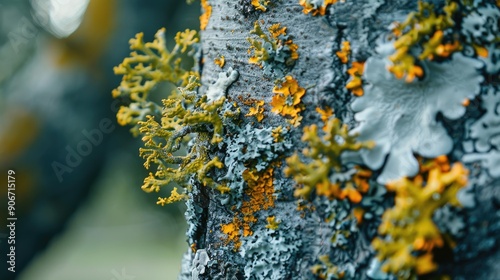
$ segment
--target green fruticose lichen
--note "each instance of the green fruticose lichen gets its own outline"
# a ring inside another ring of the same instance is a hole
[[[424,1],[418,1],[418,10],[409,14],[406,20],[401,23],[395,23],[392,30],[394,38],[394,44],[395,52],[388,57],[392,64],[387,68],[398,78],[406,77],[406,82],[411,82],[416,78],[423,78],[426,69],[421,65],[424,60],[444,60],[451,57],[452,53],[470,50],[471,55],[477,56],[487,64],[487,72],[491,73],[500,69],[494,56],[499,53],[497,47],[500,40],[498,33],[498,18],[500,14],[500,10],[486,1],[476,1],[456,0],[447,0],[444,6],[437,8],[432,4]]]
[[[132,102],[128,107],[123,106],[117,114],[120,124],[134,125],[134,133],[142,136],[144,147],[140,148],[140,154],[145,160],[144,166],[149,170],[152,164],[156,165],[156,171],[145,178],[142,189],[148,192],[159,191],[162,186],[174,183],[190,191],[193,179],[201,185],[215,187],[215,183],[208,174],[212,168],[222,168],[224,164],[216,157],[211,157],[209,152],[222,140],[224,122],[238,115],[240,111],[236,109],[232,112],[223,109],[226,104],[225,93],[230,84],[238,78],[238,72],[230,68],[227,73],[221,73],[217,81],[208,87],[205,95],[198,94],[199,82],[197,73],[182,68],[180,56],[193,49],[198,40],[195,32],[187,31],[176,35],[176,45],[172,51],[167,50],[162,28],[156,35],[153,43],[143,43],[141,33],[131,40],[132,53],[130,58],[126,58],[122,64],[115,69],[115,73],[124,75],[122,83],[113,93],[114,97],[122,96],[130,98]],[[148,99],[149,93],[158,83],[166,81],[178,86],[177,91],[171,94],[169,98],[162,100],[163,108]],[[175,187],[168,198],[159,198],[158,204],[166,204],[188,198],[185,193],[179,194]],[[183,156],[181,147],[187,150]],[[139,55],[136,51],[140,51],[144,54]]]
[[[260,26],[259,21],[255,21],[254,28],[250,33],[258,36],[258,39],[251,38],[247,38],[251,45],[249,51],[249,53],[253,51],[253,56],[250,56],[249,63],[259,65],[264,71],[264,75],[271,76],[283,77],[295,63],[299,56],[297,51],[298,47],[286,33],[286,27],[282,27],[279,23],[271,25],[268,29],[269,35],[264,32]]]
[[[163,27],[155,34],[155,38],[153,42],[144,43],[143,38],[143,33],[136,34],[136,37],[130,40],[131,56],[124,59],[121,64],[114,68],[115,74],[123,76],[120,86],[113,90],[112,94],[114,98],[123,98],[130,99],[131,102],[129,106],[122,106],[117,114],[118,123],[121,125],[133,125],[132,131],[135,136],[139,133],[137,122],[145,120],[147,115],[158,116],[161,114],[161,107],[153,102],[149,100],[149,94],[157,85],[163,82],[169,82],[175,86],[185,86],[190,82],[188,77],[193,76],[197,77],[200,75],[195,71],[184,68],[181,62],[183,57],[187,54],[192,54],[196,51],[199,38],[196,31],[188,30],[182,32],[178,32],[175,38],[176,44],[171,51],[166,47],[165,30]],[[189,60],[183,62],[189,65]],[[194,64],[194,58],[190,64]]]
[[[441,156],[431,161],[421,162],[419,175],[409,178],[403,178],[387,183],[387,190],[395,192],[395,204],[393,208],[386,210],[382,218],[382,222],[379,228],[379,234],[383,236],[375,238],[372,243],[373,248],[377,251],[377,259],[382,262],[381,267],[382,271],[394,274],[399,279],[417,279],[419,275],[431,273],[438,268],[433,253],[433,248],[443,247],[446,240],[433,220],[434,212],[447,204],[455,206],[460,206],[456,193],[467,184],[468,170],[460,163],[450,165],[446,156]]]
[[[325,123],[321,133],[316,125],[305,127],[302,141],[308,143],[308,148],[302,152],[309,162],[303,162],[297,154],[287,159],[287,166],[284,173],[288,176],[292,176],[296,183],[302,187],[295,191],[295,197],[308,199],[313,191],[318,195],[322,195],[332,199],[343,199],[347,196],[351,202],[358,203],[361,201],[361,193],[365,192],[369,189],[365,180],[372,174],[368,171],[364,171],[353,166],[349,168],[342,158],[346,152],[354,152],[364,149],[369,149],[373,147],[375,143],[369,141],[365,142],[358,142],[355,136],[349,134],[347,125],[341,125],[340,120],[331,116]]]

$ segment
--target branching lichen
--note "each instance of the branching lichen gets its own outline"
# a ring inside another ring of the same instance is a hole
[[[327,9],[329,5],[335,4],[338,0],[299,0],[299,4],[304,8],[303,10],[304,14],[307,14],[312,13],[313,16],[320,15],[325,15],[326,13],[326,9]]]
[[[247,38],[251,45],[248,51],[250,54],[253,50],[253,56],[250,56],[249,63],[258,65],[264,70],[264,74],[269,76],[273,75],[281,78],[295,63],[299,56],[297,51],[298,47],[286,33],[286,27],[282,27],[279,23],[271,25],[268,29],[269,35],[265,33],[260,26],[259,21],[255,21],[254,28],[250,33],[258,36],[258,39],[251,38]]]
[[[318,126],[312,125],[304,128],[304,132],[302,140],[308,144],[308,148],[303,150],[303,155],[311,161],[305,164],[300,158],[298,154],[295,154],[286,160],[288,166],[285,169],[285,174],[292,177],[301,188],[297,189],[294,194],[297,197],[307,199],[314,190],[317,195],[322,195],[332,199],[343,199],[347,197],[351,202],[358,203],[361,201],[361,194],[368,190],[367,180],[371,175],[370,171],[354,167],[348,168],[341,158],[345,152],[358,151],[362,149],[369,149],[373,147],[374,143],[369,141],[365,142],[357,142],[356,137],[349,135],[347,125],[341,125],[340,120],[332,117],[324,123],[323,132],[323,137],[318,130]]]
[[[255,9],[260,11],[263,12],[267,11],[267,5],[269,5],[270,1],[271,0],[251,0],[252,7],[253,5]]]
[[[432,219],[434,212],[439,208],[447,204],[459,207],[460,203],[457,198],[457,192],[467,184],[468,171],[461,163],[449,164],[446,156],[441,156],[432,161],[421,163],[419,174],[411,178],[406,177],[387,183],[387,190],[395,192],[395,204],[393,208],[386,210],[382,218],[382,222],[379,228],[379,233],[384,237],[378,237],[373,240],[372,245],[377,252],[378,259],[382,262],[382,270],[393,274],[400,279],[416,279],[417,275],[427,274],[436,270],[437,266],[433,259],[432,249],[444,246],[445,240]]]
[[[212,11],[212,7],[208,2],[208,0],[201,0],[201,5],[203,13],[202,14],[199,18],[200,22],[200,28],[201,30],[205,30],[208,24],[209,20],[211,16]]]

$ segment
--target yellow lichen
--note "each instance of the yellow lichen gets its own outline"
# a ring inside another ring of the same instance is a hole
[[[266,218],[267,222],[266,228],[273,230],[277,230],[279,226],[280,222],[281,221],[277,221],[275,216],[270,216]]]
[[[272,112],[279,114],[286,117],[291,117],[290,123],[295,126],[299,126],[302,118],[299,114],[304,108],[303,104],[301,104],[301,100],[306,92],[305,88],[300,87],[297,81],[291,76],[286,76],[283,82],[279,85],[274,87],[273,90],[274,95],[271,104],[272,108]]]
[[[201,16],[199,17],[200,21],[200,28],[201,30],[205,30],[208,24],[209,20],[211,16],[212,8],[210,4],[209,5],[208,0],[201,0],[201,5],[203,12]]]
[[[258,36],[258,39],[248,38],[247,39],[251,45],[248,53],[253,52],[253,56],[250,56],[249,63],[259,65],[262,69],[266,64],[266,63],[273,67],[280,67],[272,64],[284,64],[286,66],[292,66],[299,57],[297,50],[298,50],[298,46],[290,39],[286,37],[287,33],[286,34],[287,27],[282,27],[279,23],[271,25],[268,29],[270,35],[264,33],[258,21],[255,21],[254,28],[250,33]],[[284,61],[273,60],[279,50],[282,56],[283,52],[288,54]],[[263,46],[269,44],[270,48]]]
[[[219,56],[221,57],[218,57],[214,59],[214,63],[220,67],[220,68],[224,68],[223,67],[225,64],[225,57],[223,56]]]
[[[180,194],[177,192],[177,188],[174,187],[169,197],[167,198],[158,197],[158,199],[157,204],[163,206],[166,204],[168,204],[184,200],[188,198],[189,197],[185,194]]]
[[[350,78],[347,84],[346,85],[346,89],[350,90],[355,96],[362,96],[364,92],[363,93],[362,82],[362,77],[364,70],[364,62],[353,62],[351,68],[347,71],[350,76]]]
[[[410,13],[407,18],[403,23],[396,23],[392,33],[397,38],[394,43],[395,53],[388,58],[394,64],[387,68],[391,72],[398,78],[406,77],[405,80],[410,83],[417,77],[423,77],[423,70],[420,66],[416,65],[417,61],[411,52],[414,46],[421,45],[422,49],[421,53],[417,57],[419,60],[432,59],[436,56],[447,57],[452,53],[461,49],[461,47],[458,41],[448,42],[443,42],[444,38],[444,31],[451,28],[455,25],[453,18],[458,8],[458,4],[453,0],[448,0],[443,8],[443,12],[440,14],[436,12],[432,4],[421,1],[418,4],[418,11]]]
[[[255,102],[254,106],[249,109],[249,113],[244,116],[255,116],[258,122],[261,122],[264,117],[264,113],[263,115],[264,109],[263,104],[264,106],[264,101],[262,100]]]
[[[454,206],[460,206],[456,193],[467,184],[468,170],[459,162],[450,167],[446,156],[441,156],[428,162],[421,162],[419,174],[412,178],[404,178],[390,182],[386,186],[389,191],[395,192],[395,204],[393,208],[389,209],[383,214],[382,221],[378,231],[383,237],[378,237],[373,240],[372,245],[377,252],[377,257],[382,263],[382,270],[397,275],[403,275],[410,276],[403,279],[416,279],[417,275],[427,274],[436,270],[437,266],[433,259],[432,248],[444,246],[445,240],[432,219],[435,210],[447,204]]]
[[[351,53],[350,41],[343,41],[342,44],[341,50],[336,52],[336,54],[339,58],[343,64],[346,64],[348,62],[349,56]]]
[[[253,5],[256,10],[259,10],[263,12],[267,11],[267,5],[269,5],[270,1],[268,0],[251,0],[251,4]]]
[[[241,241],[240,239],[241,235],[240,231],[241,227],[241,222],[239,218],[237,217],[233,217],[233,221],[231,223],[225,224],[221,224],[221,232],[225,234],[227,238],[225,243],[229,245],[229,242],[233,242],[235,252],[236,251],[238,251],[241,245]]]
[[[299,0],[299,4],[304,8],[303,10],[304,14],[307,14],[312,13],[313,16],[320,15],[325,15],[326,13],[326,9],[327,9],[329,5],[335,4],[338,0],[323,0],[323,4],[320,6],[315,5],[317,4],[311,3],[311,0]]]
[[[359,203],[362,198],[362,193],[367,192],[369,187],[368,180],[371,175],[371,171],[356,167],[351,172],[352,175],[349,180],[343,181],[331,181],[331,174],[346,172],[341,157],[343,152],[350,151],[357,151],[364,148],[367,149],[374,147],[374,142],[356,142],[356,136],[349,135],[347,125],[341,125],[339,119],[331,117],[324,125],[323,130],[324,134],[321,138],[318,128],[315,124],[304,128],[304,132],[302,140],[308,144],[308,148],[303,150],[304,156],[310,160],[307,164],[302,161],[297,153],[286,159],[287,165],[284,171],[286,176],[292,176],[294,181],[301,187],[295,190],[294,195],[307,200],[313,191],[318,195],[326,196],[330,199],[342,199],[347,198],[354,203]]]
[[[323,255],[318,257],[320,264],[317,264],[311,267],[311,272],[320,279],[340,279],[344,278],[345,272],[345,271],[340,270],[339,267],[332,264],[330,260],[328,255]]]

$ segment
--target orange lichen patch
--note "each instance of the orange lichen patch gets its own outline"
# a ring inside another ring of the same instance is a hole
[[[281,35],[286,35],[286,31],[287,27],[281,27],[281,25],[280,23],[276,23],[276,24],[271,25],[268,29],[271,35],[274,39],[279,39],[277,38]]]
[[[433,60],[436,55],[442,57],[449,57],[452,53],[457,51],[461,49],[461,45],[457,40],[452,43],[442,43],[444,35],[443,31],[439,30],[434,33],[434,34],[429,40],[429,41],[423,44],[424,48],[422,52],[419,56],[419,59],[422,60],[426,59]]]
[[[357,221],[358,226],[363,220],[363,216],[365,212],[365,210],[363,208],[357,207],[355,208],[354,208],[352,212]]]
[[[281,221],[277,221],[275,216],[270,216],[266,218],[267,222],[266,228],[273,230],[277,230],[279,226],[280,222]]]
[[[261,210],[267,210],[274,207],[274,197],[273,174],[273,168],[271,167],[260,173],[255,170],[246,169],[243,173],[243,178],[248,186],[245,192],[248,199],[245,199],[242,203],[241,211],[243,215],[244,225],[243,223],[244,232],[244,236],[251,235],[250,225],[256,222],[257,220],[254,215],[257,212]]]
[[[458,191],[467,185],[468,170],[460,162],[450,165],[446,156],[442,156],[425,163],[420,160],[420,172],[413,178],[404,178],[390,182],[386,186],[389,191],[395,192],[395,206],[384,213],[378,232],[385,237],[378,237],[373,240],[372,245],[378,252],[377,258],[383,262],[382,271],[414,276],[429,273],[436,270],[437,266],[433,260],[432,250],[436,247],[442,247],[446,241],[432,219],[435,210],[447,204],[455,206],[461,206],[456,196]]]
[[[179,194],[176,187],[174,187],[169,197],[167,198],[158,197],[158,199],[157,204],[163,206],[166,204],[168,204],[184,200],[188,198],[189,197],[185,194]]]
[[[346,64],[348,62],[349,56],[351,53],[350,41],[343,41],[342,44],[341,50],[336,52],[336,54],[339,58],[343,64]]]
[[[467,98],[463,100],[462,103],[463,106],[466,107],[470,105],[470,100]]]
[[[205,30],[210,18],[212,10],[212,8],[208,2],[208,0],[201,0],[201,5],[203,12],[199,19],[200,19],[200,28],[201,30]]]
[[[326,14],[326,10],[329,5],[334,4],[338,1],[336,0],[324,0],[322,5],[318,7],[309,0],[300,0],[299,3],[304,8],[303,10],[304,14],[307,14],[312,13],[313,16],[320,15],[324,15]]]
[[[225,57],[223,56],[219,56],[221,57],[218,57],[214,59],[214,63],[220,67],[220,68],[224,68],[223,67],[225,64]]]
[[[241,245],[241,241],[240,239],[241,235],[240,232],[241,224],[242,224],[239,218],[235,216],[232,222],[227,224],[221,224],[221,230],[227,237],[226,241],[226,245],[230,243],[231,242],[233,242],[235,251],[238,251]]]
[[[329,118],[330,119],[333,115],[333,109],[329,108],[331,107],[326,107],[324,110],[319,107],[317,107],[316,110],[320,115],[321,119],[324,124],[326,124]],[[323,131],[325,131],[326,127],[327,126],[323,126]]]
[[[253,5],[256,10],[259,10],[263,12],[267,11],[267,6],[270,2],[271,1],[261,0],[251,0],[251,4]]]
[[[473,43],[473,47],[477,55],[484,58],[487,58],[489,54],[488,50],[484,47],[474,44]]]
[[[362,77],[364,70],[364,62],[353,62],[351,68],[347,71],[350,76],[351,76],[347,84],[346,85],[346,89],[350,90],[355,96],[362,96],[364,92],[363,93],[362,82]]]
[[[247,188],[245,190],[245,198],[242,202],[241,213],[236,213],[231,223],[227,224],[221,224],[221,230],[227,236],[226,245],[233,241],[234,245],[234,249],[237,251],[241,245],[241,236],[249,236],[254,234],[250,227],[258,221],[254,214],[262,210],[267,210],[274,207],[273,167],[269,167],[269,168],[261,172],[251,169],[246,169],[243,173],[243,178],[247,184]],[[270,224],[269,217],[268,219],[267,219]]]
[[[284,81],[281,85],[273,87],[273,93],[275,93],[271,102],[272,107],[272,112],[279,114],[283,116],[288,116],[292,118],[290,121],[294,126],[298,126],[302,118],[299,114],[303,109],[304,107],[301,103],[301,99],[307,91],[304,88],[300,87],[297,81],[291,76],[286,76]]]
[[[261,122],[264,117],[264,102],[263,100],[259,100],[255,102],[254,101],[254,106],[250,108],[248,113],[244,116],[255,116],[258,122]]]

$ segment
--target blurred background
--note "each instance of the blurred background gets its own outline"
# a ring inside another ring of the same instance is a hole
[[[145,32],[145,41],[151,41],[155,32],[162,27],[167,27],[167,38],[173,38],[176,32],[187,28],[199,29],[199,3],[188,5],[181,0],[0,0],[0,224],[7,225],[7,170],[14,170],[16,182],[16,273],[7,271],[8,227],[0,226],[0,279],[43,280],[74,280],[101,279],[105,280],[176,279],[180,266],[182,255],[188,248],[185,239],[184,207],[181,203],[162,207],[156,205],[158,194],[145,194],[140,188],[146,172],[138,155],[140,140],[132,137],[128,128],[117,126],[115,114],[121,104],[111,99],[111,90],[119,85],[121,77],[113,75],[113,70],[129,53],[128,40],[140,32]]]

